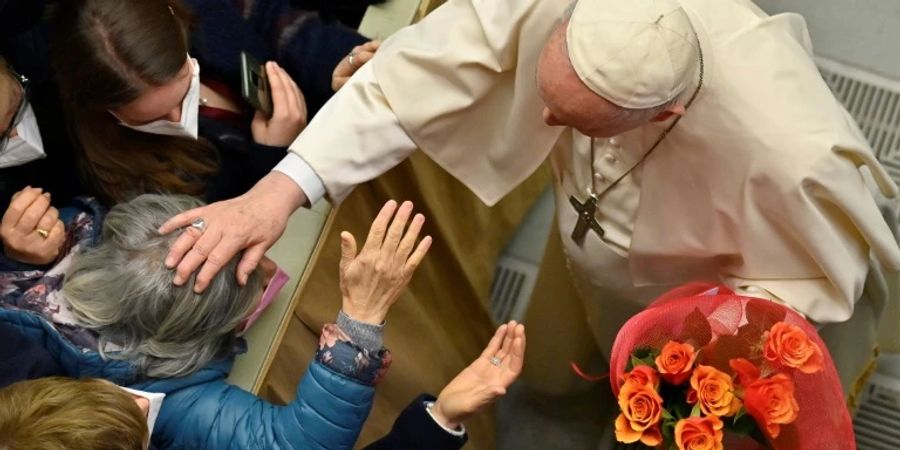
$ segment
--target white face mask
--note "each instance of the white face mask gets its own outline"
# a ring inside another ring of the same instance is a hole
[[[150,403],[147,419],[148,431],[152,434],[154,426],[164,399],[166,394],[160,393],[155,393],[137,390],[119,386],[122,389],[128,392],[134,396],[146,398]]]
[[[4,168],[18,166],[39,159],[46,157],[37,121],[31,105],[28,103],[21,120],[16,127],[17,136],[9,138],[4,149],[0,153],[0,168]]]
[[[187,137],[197,139],[198,135],[198,123],[200,92],[200,83],[199,78],[200,68],[198,62],[194,59],[189,57],[192,69],[192,76],[189,88],[186,95],[181,104],[181,117],[180,122],[173,122],[163,119],[158,120],[140,125],[130,125],[120,120],[120,125],[138,131],[152,134]]]

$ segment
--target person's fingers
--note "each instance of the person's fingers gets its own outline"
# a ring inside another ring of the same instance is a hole
[[[495,333],[482,353],[480,357],[489,359],[495,355],[500,348],[504,335],[505,337],[507,325],[503,324],[496,329]]]
[[[196,230],[191,227],[185,230],[183,234],[200,234],[199,238],[192,245],[177,266],[173,282],[177,286],[183,285],[190,277],[192,273],[204,263],[215,248],[221,239],[221,233],[210,228],[201,234]]]
[[[44,252],[52,257],[48,262],[54,260],[58,257],[60,249],[66,238],[65,231],[65,227],[62,221],[58,220],[48,228],[49,233],[46,239],[43,240]]]
[[[285,87],[285,94],[284,98],[287,109],[288,117],[294,118],[300,115],[301,111],[299,101],[301,95],[299,89],[288,73],[282,68],[275,63],[274,68],[277,75],[281,80],[282,85]]]
[[[58,220],[59,215],[58,210],[54,207],[50,206],[38,222],[36,229],[42,229],[40,230],[50,231],[54,226]]]
[[[49,194],[45,193],[44,194],[38,195],[26,209],[19,219],[15,226],[16,230],[24,234],[34,231],[40,220],[51,206]]]
[[[413,203],[409,201],[404,201],[399,208],[396,213],[387,232],[387,234],[381,247],[392,252],[396,251],[413,209]]]
[[[506,357],[510,353],[514,336],[516,324],[515,320],[507,323],[506,333],[503,338],[500,350],[497,352],[496,357],[502,359]]]
[[[379,40],[371,40],[371,41],[364,43],[361,47],[362,50],[370,52],[376,52],[379,47],[381,43]]]
[[[245,250],[237,266],[237,270],[236,274],[239,285],[242,286],[246,285],[248,279],[251,272],[256,269],[257,266],[264,256],[267,249],[264,244],[258,244]]]
[[[36,188],[27,187],[16,193],[12,198],[9,205],[2,218],[2,227],[9,229],[14,228],[26,210],[37,197],[41,194],[40,189]]]
[[[196,293],[202,293],[213,279],[230,260],[235,255],[240,252],[243,246],[240,240],[236,239],[220,239],[213,248],[206,259],[196,277],[195,283],[193,288]],[[258,264],[259,260],[254,261]]]
[[[168,220],[158,229],[158,234],[165,235],[189,225],[198,218],[203,216],[206,206],[203,207],[195,208],[181,213],[174,216]],[[173,254],[170,250],[169,256],[173,256]],[[185,251],[189,250],[189,246]],[[180,261],[180,254],[178,258]]]
[[[357,254],[357,244],[354,236],[350,232],[344,231],[340,233],[341,243],[341,254],[340,267],[342,268],[351,263]]]
[[[408,228],[403,236],[397,249],[396,257],[401,258],[402,261],[406,261],[413,249],[420,233],[423,225],[425,221],[425,217],[421,214],[416,214],[412,220]]]
[[[397,207],[397,203],[393,200],[389,200],[382,208],[370,227],[369,233],[363,247],[363,251],[371,249],[377,249],[381,247],[389,223]]]
[[[357,53],[354,58],[354,62],[359,68],[367,63],[374,57],[375,53],[368,51]]]
[[[191,227],[186,227],[171,246],[165,261],[165,266],[170,269],[180,265],[186,255],[193,247],[195,243],[199,240],[203,233],[195,228]],[[192,268],[193,272],[199,265]]]
[[[416,249],[407,261],[404,267],[404,272],[411,275],[416,269],[422,261],[430,248],[432,244],[432,240],[431,236],[426,236],[420,242]]]
[[[273,113],[272,118],[283,118],[288,114],[287,108],[288,106],[286,96],[288,95],[287,86],[285,85],[276,65],[273,61],[269,61],[265,65],[268,77],[270,92],[272,97],[273,109]]]
[[[524,363],[524,357],[525,345],[524,338],[520,337],[517,337],[513,340],[511,352],[509,356],[507,364],[510,371],[512,373],[516,376],[521,373]]]

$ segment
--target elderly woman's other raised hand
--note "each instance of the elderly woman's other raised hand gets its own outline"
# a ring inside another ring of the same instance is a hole
[[[380,45],[380,41],[373,40],[353,48],[349,54],[340,61],[336,65],[332,75],[332,87],[334,91],[338,91],[350,78],[357,70],[373,58]]]
[[[64,224],[59,219],[59,214],[57,209],[50,205],[50,193],[45,193],[39,188],[28,187],[14,194],[8,208],[4,214],[0,223],[0,236],[6,256],[16,261],[28,264],[41,265],[48,264],[56,260],[65,241],[66,237]]]
[[[357,244],[353,235],[345,231],[341,233],[342,255],[340,265],[340,285],[343,298],[342,308],[345,314],[358,321],[374,324],[381,324],[429,249],[432,241],[428,235],[415,245],[425,220],[421,213],[410,219],[414,205],[407,201],[398,208],[397,203],[392,200],[386,203],[374,221],[362,250],[357,253]]]
[[[481,355],[450,382],[441,392],[431,411],[435,419],[447,428],[456,429],[461,422],[482,409],[506,393],[506,389],[517,379],[523,369],[525,346],[525,334],[524,325],[511,321],[507,324],[501,325]]]

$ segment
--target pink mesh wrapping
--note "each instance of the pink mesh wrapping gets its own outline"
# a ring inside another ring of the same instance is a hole
[[[661,348],[667,341],[692,339],[700,343],[703,362],[732,375],[734,371],[728,365],[729,358],[747,357],[748,346],[736,336],[739,326],[749,323],[768,329],[774,323],[780,321],[800,327],[823,351],[825,357],[824,369],[814,374],[805,374],[795,370],[785,372],[794,379],[795,395],[800,408],[798,418],[793,424],[782,427],[779,437],[769,443],[777,450],[856,450],[852,424],[838,376],[831,357],[815,328],[800,315],[786,307],[767,300],[738,296],[725,287],[706,284],[692,284],[677,288],[665,294],[640,313],[632,318],[621,328],[613,345],[610,362],[610,381],[614,393],[618,394],[632,350],[643,347]],[[725,443],[727,449],[754,448],[744,439],[740,442]],[[696,323],[704,317],[709,327]]]

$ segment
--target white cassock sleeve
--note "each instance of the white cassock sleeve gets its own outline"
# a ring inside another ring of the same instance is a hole
[[[291,177],[305,193],[311,205],[327,193],[330,201],[336,205],[345,199],[356,185],[373,179],[395,166],[416,150],[416,145],[405,132],[388,104],[375,78],[371,64],[365,64],[316,115],[308,126],[289,147],[290,153],[274,169]],[[315,165],[302,156],[316,154]]]

